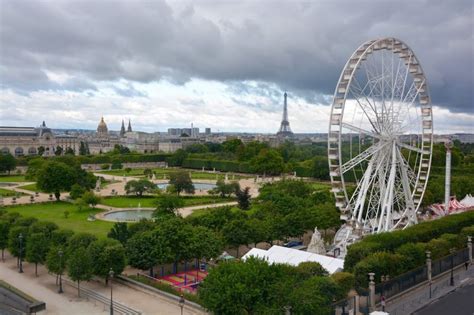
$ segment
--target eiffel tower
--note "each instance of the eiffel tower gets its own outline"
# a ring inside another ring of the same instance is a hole
[[[289,123],[287,107],[287,94],[285,91],[284,96],[284,104],[283,115],[280,127],[278,133],[277,131],[277,136],[284,138],[286,138],[293,137],[293,133],[291,130]]]

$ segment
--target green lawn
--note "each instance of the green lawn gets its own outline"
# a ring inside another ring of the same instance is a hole
[[[226,175],[219,173],[217,174],[198,171],[188,169],[166,168],[156,168],[152,170],[154,171],[157,179],[163,179],[164,174],[168,179],[170,174],[179,171],[186,171],[191,172],[192,179],[210,179],[208,180],[224,179]],[[111,170],[99,171],[98,173],[117,176],[144,176],[143,171],[145,169],[133,169],[128,173],[124,172],[126,171],[122,169],[120,170]],[[245,178],[249,178],[249,176],[233,175],[236,180]],[[232,175],[229,175],[229,180],[232,180]]]
[[[141,207],[150,208],[154,208],[161,197],[159,196],[145,196],[141,197],[129,196],[118,196],[114,197],[107,197],[102,199],[100,203],[106,205],[113,207],[121,208],[125,208],[138,207],[139,202]],[[235,199],[229,198],[223,198],[211,196],[182,196],[183,201],[185,206],[189,206],[206,204],[219,203],[232,201]]]
[[[332,186],[328,183],[322,182],[314,182],[310,185],[316,190],[329,190],[331,187]]]
[[[197,217],[198,217],[209,213],[216,210],[218,208],[205,208],[201,209],[195,210],[186,218]],[[245,210],[244,212],[249,216],[255,214],[258,208],[258,205],[251,204],[251,206],[249,210]],[[231,207],[231,211],[235,213],[238,212],[243,211],[236,205]]]
[[[65,202],[48,202],[48,203],[8,206],[3,208],[10,212],[17,212],[26,217],[34,217],[40,220],[50,221],[56,223],[61,228],[69,229],[75,232],[86,232],[91,233],[99,237],[105,237],[113,225],[115,223],[98,220],[91,222],[87,220],[88,215],[103,211],[104,210],[90,208],[82,211],[78,211],[78,207],[73,204]],[[69,211],[69,216],[66,220],[64,216],[64,211]]]
[[[6,197],[21,196],[25,194],[18,192],[17,192],[10,190],[0,188],[0,197]]]
[[[23,189],[28,190],[34,192],[39,192],[38,187],[37,189],[36,183],[32,183],[34,184],[30,184],[17,187]]]
[[[26,182],[29,180],[26,180],[24,176],[20,175],[0,175],[0,182]]]

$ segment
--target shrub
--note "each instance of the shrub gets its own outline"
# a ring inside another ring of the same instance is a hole
[[[375,273],[376,276],[375,281],[377,282],[381,275],[388,275],[392,277],[399,274],[402,267],[402,263],[404,258],[400,255],[386,252],[377,252],[368,256],[356,264],[354,268],[355,284],[357,288],[368,288],[368,273],[371,272]]]
[[[331,275],[332,280],[336,283],[340,292],[338,295],[338,299],[341,299],[346,297],[350,290],[354,288],[355,284],[355,277],[352,273],[344,272],[337,272]]]
[[[403,257],[402,266],[403,271],[407,271],[423,264],[425,260],[426,256],[426,244],[422,243],[408,243],[401,246],[395,250],[395,253],[400,255]]]
[[[450,242],[444,239],[438,238],[440,239],[434,239],[428,242],[426,245],[427,250],[431,251],[431,256],[433,259],[437,259],[442,257],[448,255],[451,247]]]
[[[110,164],[102,164],[101,167],[102,170],[108,170],[110,168]]]

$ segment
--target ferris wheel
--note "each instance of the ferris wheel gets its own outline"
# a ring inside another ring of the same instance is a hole
[[[426,79],[421,66],[413,51],[403,42],[394,38],[384,38],[366,42],[353,53],[347,62],[340,76],[335,92],[330,117],[328,139],[328,158],[332,188],[342,219],[346,222],[335,235],[335,246],[345,255],[345,247],[364,235],[400,229],[417,223],[416,213],[421,203],[426,187],[431,165],[433,138],[433,121],[431,103]]]

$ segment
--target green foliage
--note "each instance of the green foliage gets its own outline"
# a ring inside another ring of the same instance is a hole
[[[242,190],[237,190],[236,193],[238,203],[238,207],[243,210],[248,210],[250,207],[250,200],[251,196],[249,190],[250,192],[250,188],[248,187],[246,187]]]
[[[397,248],[406,243],[428,242],[446,233],[457,234],[465,227],[474,225],[474,212],[471,211],[462,213],[451,215],[436,220],[423,222],[416,225],[405,229],[387,233],[381,233],[367,236],[361,241],[348,247],[348,251],[345,258],[344,267],[345,271],[351,271],[358,262],[371,253],[377,251],[393,251]],[[434,248],[435,252],[439,251],[442,253],[447,251],[442,247],[438,249]]]
[[[28,241],[26,247],[26,253],[25,257],[27,261],[35,264],[35,274],[37,277],[37,267],[38,263],[44,263],[49,249],[49,238],[43,233],[33,233],[28,235]]]
[[[200,284],[199,299],[206,308],[215,314],[278,314],[283,313],[284,306],[291,305],[293,314],[332,314],[331,304],[334,298],[340,294],[341,290],[333,280],[327,277],[315,276],[304,278],[296,272],[295,267],[280,264],[270,265],[266,262],[252,257],[243,262],[229,262],[223,263],[210,270],[208,277]]]
[[[240,189],[239,183],[237,182],[226,183],[223,179],[219,179],[216,183],[216,187],[212,189],[211,193],[217,194],[221,196],[222,197],[229,197]]]
[[[51,246],[60,247],[65,248],[66,247],[68,243],[70,238],[74,235],[74,232],[70,230],[64,229],[58,229],[52,231],[50,240],[51,242]]]
[[[125,250],[121,243],[115,240],[111,239],[100,239],[92,242],[88,247],[88,251],[94,263],[93,271],[94,275],[104,278],[107,283],[109,276],[109,272],[111,268],[114,271],[115,275],[120,275],[125,267],[126,263]]]
[[[425,261],[426,257],[425,250],[426,252],[426,245],[422,243],[407,243],[402,245],[395,250],[395,253],[400,255],[404,257],[402,264],[402,270],[410,270],[422,265]]]
[[[68,245],[67,249],[69,253],[73,252],[79,248],[86,248],[92,243],[97,240],[96,236],[93,235],[89,233],[76,233],[69,238]]]
[[[449,241],[445,240],[446,239],[436,238],[438,239],[433,239],[426,244],[426,249],[430,251],[431,252],[431,256],[433,259],[437,259],[447,255],[449,254],[449,251],[452,247]]]
[[[71,186],[70,195],[70,197],[74,200],[75,200],[81,197],[86,191],[86,189],[78,184],[76,183]]]
[[[107,235],[110,238],[114,239],[118,241],[123,245],[125,245],[129,237],[129,232],[127,223],[123,222],[116,222],[110,231]]]
[[[63,247],[52,246],[49,250],[46,257],[46,266],[49,272],[51,272],[55,274],[63,274],[66,268],[66,265],[67,255],[63,248]],[[61,257],[60,252],[62,252],[62,256]]]
[[[273,149],[264,149],[259,152],[259,154],[251,160],[251,168],[255,173],[269,175],[278,175],[282,173],[284,169],[284,163],[283,158],[279,155],[277,151]]]
[[[137,196],[141,196],[146,192],[153,190],[155,188],[155,184],[150,181],[146,179],[142,179],[138,180],[132,180],[127,182],[125,186],[125,189],[128,195],[133,193]]]
[[[309,278],[313,276],[328,276],[328,274],[327,270],[323,268],[320,264],[316,262],[312,262],[308,261],[309,262],[303,262],[299,264],[296,268],[296,272],[300,274],[303,278]]]
[[[400,255],[386,252],[377,252],[365,258],[356,264],[354,268],[355,283],[357,288],[368,288],[368,273],[371,272],[375,273],[377,275],[388,275],[392,278],[400,273],[400,271],[404,271],[402,268],[402,263],[404,258]]]
[[[8,240],[8,249],[11,254],[15,257],[19,257],[20,255],[25,258],[25,253],[26,249],[28,234],[28,227],[22,226],[13,226],[9,229]],[[20,239],[20,235],[22,236]]]
[[[80,296],[80,290],[79,286],[81,281],[89,281],[92,277],[94,266],[94,262],[91,256],[88,251],[84,248],[78,248],[77,250],[69,255],[67,262],[67,266],[69,278],[74,281],[78,282],[78,296]]]
[[[128,260],[129,265],[135,268],[143,270],[150,270],[150,276],[153,276],[153,267],[158,263],[158,259],[157,255],[155,237],[152,231],[147,231],[134,234],[127,242],[126,247],[126,252]]]
[[[170,174],[170,178],[169,183],[171,186],[172,184],[175,189],[178,195],[183,191],[190,194],[194,194],[195,189],[191,179],[188,172],[182,171],[181,171]]]
[[[7,153],[9,154],[0,154],[0,173],[6,172],[10,173],[10,171],[15,169],[16,165],[16,161],[12,154]]]
[[[239,139],[232,139],[230,140],[224,141],[222,144],[223,150],[227,152],[236,153],[239,148],[239,147],[243,145],[242,141]]]
[[[344,272],[337,272],[330,275],[331,279],[335,282],[339,289],[339,295],[337,299],[337,300],[345,298],[349,292],[349,291],[355,287],[355,278],[353,274],[352,273]]]
[[[63,163],[50,161],[46,163],[37,173],[37,187],[43,191],[49,193],[54,193],[57,200],[59,200],[60,192],[63,191],[68,191],[74,183],[75,179],[74,173],[71,167]]]
[[[3,219],[1,215],[0,217],[0,248],[2,251],[2,261],[4,261],[4,251],[7,247],[8,246],[9,232],[11,225],[12,224],[8,221]]]
[[[47,239],[51,239],[53,231],[57,230],[58,229],[58,225],[52,222],[46,221],[38,221],[30,225],[29,229],[29,233],[40,233],[44,234]]]
[[[177,210],[184,206],[184,201],[178,196],[170,194],[165,194],[158,200],[158,204],[156,209],[152,215],[157,219],[177,216],[178,214]]]
[[[85,191],[87,192],[83,193],[82,197],[80,198],[83,203],[89,205],[90,207],[94,207],[99,203],[101,199],[100,196],[97,195],[90,191]]]

